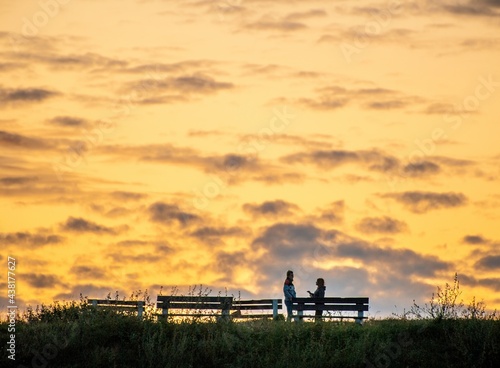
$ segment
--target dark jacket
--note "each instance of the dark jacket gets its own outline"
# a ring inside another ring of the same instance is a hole
[[[325,296],[326,286],[320,286],[322,287],[318,287],[315,291],[311,296],[311,297],[316,298],[324,298]]]
[[[285,298],[285,302],[291,302],[291,299],[296,297],[296,294],[294,286],[292,280],[291,280],[288,278],[287,278],[284,283],[283,290]]]

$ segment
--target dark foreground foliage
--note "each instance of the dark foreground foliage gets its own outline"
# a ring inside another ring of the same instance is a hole
[[[108,311],[100,311],[77,304],[67,306],[53,306],[30,316],[16,325],[16,362],[9,361],[7,349],[2,348],[0,367],[58,367],[62,368],[97,367],[156,367],[295,367],[430,367],[497,367],[500,360],[500,321],[496,319],[436,319],[414,320],[394,319],[367,321],[362,327],[351,323],[328,322],[316,323],[287,323],[283,321],[219,322],[197,322],[169,323],[147,319],[141,322],[137,317]],[[5,347],[8,340],[7,325],[4,321],[1,325],[0,339]]]

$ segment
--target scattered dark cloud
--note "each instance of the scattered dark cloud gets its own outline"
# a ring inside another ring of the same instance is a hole
[[[79,266],[73,266],[70,270],[69,272],[74,275],[78,277],[78,279],[93,279],[91,280],[100,279],[105,279],[106,277],[106,272],[102,269],[96,266],[77,265]]]
[[[495,271],[494,270],[500,271],[500,255],[489,255],[482,258],[475,263],[475,267],[485,270]]]
[[[368,32],[365,25],[346,28],[337,25],[337,26],[330,26],[329,33],[322,34],[317,40],[317,44],[335,44],[340,47],[341,51],[346,50],[348,55],[351,53],[350,49],[354,50],[353,55],[357,54],[356,50],[361,50],[354,45],[360,44],[369,45],[373,43],[393,45],[399,46],[403,44],[406,46],[415,47],[415,39],[411,37],[418,33],[417,31],[405,28],[387,28],[378,33]],[[361,14],[365,9],[362,8],[356,11],[356,15]],[[377,13],[379,9],[370,13],[369,16]],[[333,30],[330,28],[336,28]]]
[[[296,101],[301,105],[312,109],[319,110],[332,110],[341,108],[346,106],[350,101],[341,97],[333,96],[331,97],[323,96],[318,99],[302,98]]]
[[[243,236],[248,233],[243,228],[237,227],[214,227],[206,226],[193,231],[190,235],[199,239],[202,240],[209,238],[217,238],[228,237]]]
[[[202,73],[202,71],[210,71],[216,66],[217,62],[209,60],[186,60],[167,64],[163,63],[149,64],[140,64],[121,69],[121,72],[125,73],[146,75],[152,79],[159,80],[163,79],[167,75],[175,74],[186,75],[186,73]]]
[[[300,22],[288,20],[265,20],[263,19],[256,22],[250,23],[245,25],[244,28],[249,30],[270,31],[290,32],[294,32],[308,28],[305,24]]]
[[[6,177],[0,178],[0,184],[4,186],[20,186],[28,184],[32,184],[38,181],[38,177],[34,176],[24,176],[22,177]]]
[[[198,137],[217,136],[221,136],[225,134],[225,133],[219,130],[190,130],[188,134],[189,137]]]
[[[479,285],[489,288],[498,292],[500,291],[500,278],[483,278],[478,280]]]
[[[455,15],[472,16],[482,16],[495,17],[500,16],[500,14],[493,9],[499,5],[492,1],[480,1],[470,0],[472,1],[466,4],[450,5],[444,5],[443,8],[446,11]]]
[[[256,159],[248,157],[243,155],[235,154],[227,154],[220,157],[212,157],[207,160],[209,161],[216,171],[223,171],[232,172],[243,169],[250,170],[254,170],[258,168],[258,164]]]
[[[278,172],[271,172],[267,174],[257,175],[250,177],[250,179],[260,182],[262,182],[268,185],[278,185],[294,183],[298,184],[304,182],[308,177],[304,174],[293,172],[282,172],[276,171]],[[233,181],[231,184],[235,182]]]
[[[317,89],[315,98],[300,98],[296,102],[306,107],[317,110],[334,110],[344,107],[353,102],[358,104],[367,109],[382,110],[387,110],[400,109],[410,105],[422,102],[422,98],[415,96],[410,96],[398,91],[390,89],[376,87],[372,87],[353,89],[348,89],[344,87],[334,85]]]
[[[124,247],[133,246],[141,246],[145,245],[150,244],[150,242],[142,240],[134,239],[127,239],[129,240],[124,240],[117,243],[118,246],[126,246]]]
[[[441,156],[434,156],[433,155],[432,160],[438,163],[438,164],[445,165],[450,167],[461,168],[473,166],[475,162],[471,160],[459,159],[449,157]]]
[[[106,226],[102,225],[80,218],[69,217],[65,223],[61,227],[63,230],[68,231],[82,233],[109,234],[115,234],[116,230]]]
[[[284,162],[289,164],[300,163],[307,163],[315,165],[321,168],[325,168],[329,169],[338,167],[347,164],[360,164],[372,171],[380,171],[384,172],[396,169],[398,165],[398,160],[394,157],[375,150],[366,151],[368,150],[353,151],[341,150],[316,150],[314,151],[310,151],[297,153],[286,156],[281,159]]]
[[[335,224],[339,223],[343,220],[345,207],[345,202],[342,200],[330,203],[327,207],[319,210],[321,212],[317,218],[318,220],[327,222],[328,223],[335,223]]]
[[[45,274],[25,273],[23,276],[23,280],[27,282],[31,286],[39,289],[44,288],[52,288],[55,286],[60,284],[61,277],[56,275]]]
[[[128,61],[110,58],[95,53],[75,54],[61,54],[53,51],[45,50],[39,53],[33,53],[32,50],[26,52],[21,51],[12,56],[26,63],[39,64],[45,65],[53,69],[62,70],[76,69],[81,72],[83,70],[90,70],[94,72],[99,71],[103,71],[120,70],[128,65]]]
[[[117,290],[116,286],[112,285],[104,286],[99,286],[92,284],[77,284],[72,287],[69,291],[60,293],[54,296],[53,300],[76,300],[80,299],[80,296],[87,297],[90,299],[94,298],[99,299],[105,299],[109,295],[113,298],[117,293],[123,297],[126,294],[121,290]]]
[[[290,71],[289,67],[286,67],[282,65],[272,64],[255,64],[247,64],[243,65],[244,70],[246,71],[245,74],[255,75],[267,77],[283,77],[289,73]]]
[[[358,230],[366,234],[378,233],[387,234],[395,234],[407,231],[409,226],[403,221],[391,218],[387,216],[382,217],[366,217],[361,220],[356,226]]]
[[[465,275],[459,275],[459,280],[462,286],[463,285],[474,287],[483,287],[488,288],[497,292],[500,292],[500,278],[477,278],[473,276]]]
[[[64,116],[58,116],[49,120],[49,123],[60,127],[79,128],[88,126],[88,122],[84,119],[76,117]]]
[[[136,201],[141,200],[147,198],[147,195],[143,193],[139,193],[122,191],[115,191],[110,194],[112,198],[122,201]]]
[[[486,16],[491,17],[500,15],[495,10],[498,6],[498,0],[464,0],[462,1],[412,1],[401,5],[405,11],[404,13],[410,13],[415,15],[426,16],[430,14],[445,13],[457,16],[471,16],[469,17]],[[350,14],[361,14],[372,17],[381,13],[381,9],[373,6],[358,6],[346,11]],[[343,10],[338,6],[339,11]],[[383,12],[380,16],[384,16]]]
[[[320,245],[320,240],[323,234],[322,230],[310,224],[277,223],[265,229],[262,234],[253,241],[252,245],[257,248],[261,248],[266,249],[273,258],[289,257],[295,259],[297,259],[307,254],[312,254]]]
[[[426,109],[422,111],[425,114],[431,115],[435,114],[440,115],[454,114],[457,113],[456,106],[455,108],[452,104],[446,103],[433,103],[429,105],[428,105]]]
[[[49,149],[53,147],[53,145],[42,139],[34,138],[19,134],[0,130],[0,142],[3,147],[36,150],[44,150]]]
[[[269,216],[274,217],[288,216],[293,214],[295,211],[300,210],[298,206],[292,203],[281,200],[275,200],[273,201],[266,201],[260,204],[253,204],[247,203],[242,206],[243,210],[251,215],[256,218],[258,218],[262,216],[267,217]]]
[[[488,244],[489,242],[488,240],[483,237],[479,235],[465,235],[461,242],[472,245],[477,245]]]
[[[175,77],[149,79],[145,79],[127,84],[126,91],[130,92],[134,97],[134,102],[143,104],[170,103],[188,101],[191,96],[200,95],[207,95],[214,94],[220,91],[233,89],[235,86],[231,83],[218,81],[211,77],[203,74],[195,74],[191,75],[183,75]],[[165,93],[170,93],[170,95],[165,95]]]
[[[197,169],[201,169],[207,173],[214,173],[223,178],[232,185],[245,180],[251,180],[268,182],[269,184],[278,183],[288,180],[294,181],[302,178],[302,174],[285,172],[276,166],[262,163],[259,158],[246,155],[231,153],[216,155],[204,155],[200,152],[188,147],[178,147],[168,144],[159,145],[153,144],[154,145],[134,146],[103,146],[98,148],[99,153],[121,157],[125,156],[146,161],[175,165],[189,166]]]
[[[408,103],[404,101],[398,100],[389,100],[381,102],[377,101],[369,102],[364,106],[370,109],[384,110],[397,109],[402,108],[408,105]]]
[[[272,138],[272,144],[279,144],[296,148],[298,146],[302,146],[306,148],[315,150],[322,149],[330,149],[336,146],[340,146],[340,143],[337,138],[331,136],[318,138],[313,136],[310,137],[286,134],[279,134]],[[245,138],[248,142],[252,142],[252,140],[259,140],[259,136],[246,136]]]
[[[158,88],[163,89],[172,89],[178,91],[182,93],[190,93],[209,94],[214,93],[220,90],[229,89],[233,88],[235,86],[231,83],[223,82],[219,82],[212,78],[207,76],[199,75],[191,75],[189,76],[183,76],[164,80],[163,82],[158,84]]]
[[[64,241],[64,237],[58,235],[52,234],[33,234],[29,232],[18,232],[14,233],[0,233],[0,244],[8,246],[9,245],[15,245],[38,246],[42,246],[52,244],[58,244]]]
[[[421,161],[414,163],[410,163],[403,167],[403,172],[407,175],[411,177],[416,176],[421,177],[419,176],[424,176],[437,174],[441,171],[439,165],[436,164],[430,161]]]
[[[424,256],[408,249],[395,249],[378,247],[363,242],[359,242],[343,243],[338,245],[335,250],[335,255],[338,257],[350,258],[371,264],[382,264],[393,269],[398,270],[400,275],[416,275],[428,277],[434,277],[440,272],[450,270],[451,264],[440,260],[434,256]]]
[[[419,191],[407,191],[409,192],[383,194],[382,197],[387,198],[391,198],[395,200],[411,211],[419,214],[438,209],[459,207],[467,204],[467,197],[461,193],[455,193],[451,192],[447,193],[423,192]]]
[[[22,69],[26,68],[26,65],[21,63],[13,62],[1,63],[0,61],[0,73],[5,72],[9,72],[13,70]]]
[[[0,105],[8,104],[13,103],[28,103],[41,102],[57,95],[57,92],[41,88],[28,88],[8,89],[0,87]]]
[[[129,254],[121,252],[122,253],[112,253],[107,256],[114,262],[120,264],[149,264],[153,264],[160,261],[159,254],[145,253],[133,254]],[[160,259],[164,261],[166,259]]]
[[[156,202],[149,206],[148,211],[151,221],[162,224],[166,225],[170,225],[175,222],[176,222],[182,226],[186,226],[201,220],[199,216],[182,210],[177,206],[178,205],[160,202]]]
[[[221,251],[216,254],[215,259],[213,266],[212,266],[217,273],[223,276],[217,281],[227,283],[233,282],[234,273],[239,269],[243,268],[247,268],[249,264],[248,256],[247,252],[242,251],[230,252]]]
[[[114,207],[109,210],[106,212],[102,214],[105,216],[111,218],[123,217],[128,215],[135,212],[133,211],[135,210],[124,207]]]
[[[284,18],[291,21],[297,21],[310,18],[323,17],[325,17],[329,14],[323,9],[309,9],[311,10],[290,13]]]

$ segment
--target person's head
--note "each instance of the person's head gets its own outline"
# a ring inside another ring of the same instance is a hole
[[[287,278],[288,278],[293,280],[294,276],[294,275],[293,271],[289,270],[287,272]]]
[[[316,282],[316,285],[320,287],[324,286],[325,284],[324,279],[322,278],[318,278]]]

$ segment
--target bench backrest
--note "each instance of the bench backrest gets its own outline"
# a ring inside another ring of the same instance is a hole
[[[142,318],[144,307],[144,301],[125,301],[121,300],[101,299],[88,299],[88,303],[94,307],[99,308],[110,308],[114,310],[127,311],[136,310],[139,318]]]
[[[266,310],[273,310],[273,316],[275,319],[278,315],[278,309],[282,308],[282,299],[262,299],[260,300],[237,300],[233,301],[233,305],[232,309],[239,312],[243,311]],[[240,314],[237,316],[241,318],[259,317],[266,316],[261,314],[257,315],[253,314]]]
[[[211,296],[157,296],[157,308],[162,309],[162,313],[164,316],[168,316],[170,310],[174,309],[181,310],[221,310],[222,315],[228,315],[232,305],[233,297]]]
[[[347,311],[368,311],[369,297],[349,297],[345,298],[339,297],[327,297],[325,298],[294,298],[292,302],[294,310],[324,310]]]
[[[364,312],[369,310],[369,297],[327,297],[325,298],[294,298],[292,301],[292,309],[298,311],[299,316],[303,316],[303,311],[350,311],[357,312],[357,316],[351,318],[355,318],[357,323],[361,323],[364,318]]]

